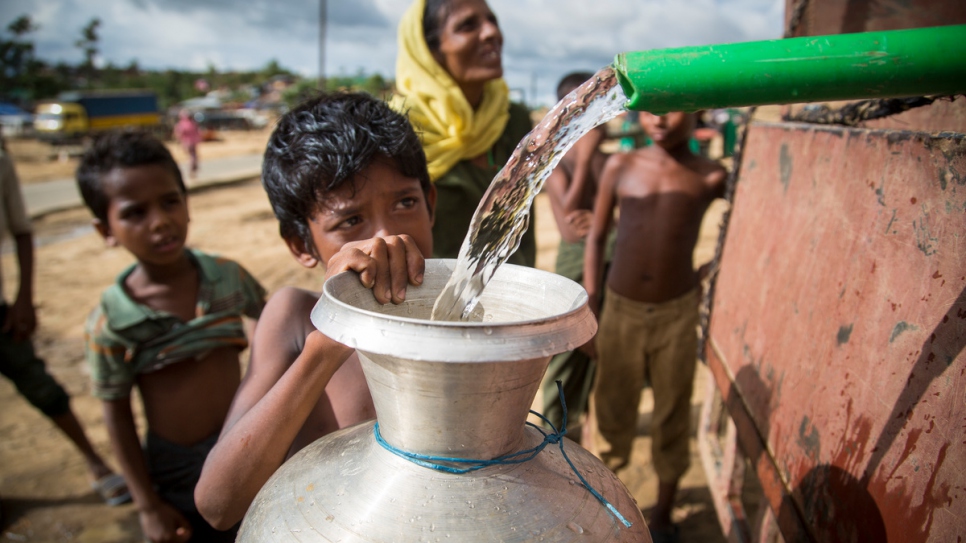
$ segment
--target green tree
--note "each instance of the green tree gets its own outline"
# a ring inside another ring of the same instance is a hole
[[[8,25],[7,30],[12,36],[12,38],[3,37],[0,41],[0,87],[6,92],[21,93],[26,90],[26,78],[32,62],[34,62],[34,45],[31,41],[27,41],[24,36],[37,29],[28,15],[22,15]]]
[[[300,79],[282,92],[282,99],[290,109],[303,101],[317,94],[319,91],[317,87],[317,81],[313,79]]]
[[[9,35],[0,36],[0,94],[5,98],[25,105],[34,99],[49,97],[67,88],[67,76],[55,70],[51,70],[43,61],[35,57],[34,43],[26,37],[38,28],[28,15],[22,15],[9,24],[6,29]]]
[[[360,86],[360,89],[374,96],[386,99],[391,91],[391,88],[381,74],[376,73],[370,76],[366,77]]]
[[[8,31],[18,37],[19,37],[38,29],[39,27],[32,22],[29,15],[22,15],[8,25]]]
[[[281,75],[292,75],[291,71],[281,66],[277,60],[273,58],[262,68],[259,74],[263,80],[267,81],[276,76]]]
[[[94,60],[98,53],[98,46],[99,40],[98,29],[101,23],[100,18],[94,17],[90,21],[82,30],[82,37],[75,42],[75,46],[81,49],[84,55],[84,61],[80,68],[90,80],[96,75],[96,69],[94,64]]]

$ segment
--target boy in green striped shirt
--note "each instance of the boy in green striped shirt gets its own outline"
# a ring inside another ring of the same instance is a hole
[[[244,317],[257,320],[265,303],[265,290],[241,265],[185,247],[189,217],[186,190],[181,173],[166,147],[157,139],[143,132],[122,131],[105,134],[86,152],[76,173],[80,192],[94,216],[93,225],[109,246],[122,246],[137,259],[104,293],[87,321],[86,356],[91,369],[94,395],[101,399],[112,446],[127,479],[145,537],[151,541],[234,541],[234,530],[216,531],[198,513],[192,496],[205,459],[217,438],[241,378],[239,354],[249,343]],[[143,451],[131,406],[131,390],[138,386],[148,426]]]

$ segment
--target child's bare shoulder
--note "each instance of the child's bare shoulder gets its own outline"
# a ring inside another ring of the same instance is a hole
[[[708,195],[713,198],[724,197],[728,174],[727,169],[718,162],[705,156],[696,155],[687,163],[686,167],[696,174],[696,180],[702,184]]]
[[[716,161],[707,157],[701,156],[697,156],[698,159],[696,171],[702,176],[707,184],[713,186],[725,183],[727,176],[727,172],[726,168]]]
[[[697,155],[698,163],[700,169],[699,171],[707,174],[726,173],[726,169],[717,161],[702,155]]]
[[[306,308],[310,310],[317,303],[321,293],[301,288],[290,286],[284,286],[274,293],[269,299],[266,305],[265,311],[284,315],[292,311],[297,311]]]
[[[605,172],[615,179],[615,184],[619,185],[629,181],[635,184],[651,182],[652,177],[644,174],[652,173],[661,167],[661,158],[649,147],[644,147],[628,153],[615,153],[609,156],[604,166]]]
[[[289,331],[294,330],[295,322],[302,324],[309,323],[311,312],[320,297],[320,293],[300,288],[289,286],[285,286],[276,291],[269,299],[262,313],[260,321],[273,322],[290,322]],[[275,333],[282,333],[281,329]]]
[[[273,355],[289,352],[296,354],[301,351],[305,338],[314,328],[311,322],[311,313],[320,295],[319,293],[295,287],[287,286],[281,288],[270,297],[256,326],[255,333],[255,349],[259,348],[258,343],[272,345]]]
[[[615,153],[608,155],[604,164],[604,170],[614,175],[619,175],[634,167],[643,161],[651,160],[645,148],[641,148],[632,152],[622,153]]]

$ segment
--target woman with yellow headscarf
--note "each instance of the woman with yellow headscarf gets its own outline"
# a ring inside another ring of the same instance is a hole
[[[525,106],[509,102],[509,90],[504,80],[501,55],[503,38],[495,16],[484,0],[414,0],[400,22],[398,34],[399,48],[396,69],[396,93],[389,103],[393,108],[407,115],[421,139],[428,163],[430,177],[437,189],[437,202],[433,229],[434,245],[433,258],[456,258],[477,207],[494,176],[507,161],[516,146],[533,127]],[[532,266],[535,262],[536,246],[532,226],[508,262]]]

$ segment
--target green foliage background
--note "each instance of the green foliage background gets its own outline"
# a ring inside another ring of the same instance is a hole
[[[254,98],[265,85],[280,77],[293,83],[281,96],[289,107],[316,92],[319,87],[319,79],[303,77],[282,66],[277,60],[271,60],[262,69],[251,71],[220,71],[212,65],[206,71],[141,69],[136,60],[124,67],[109,63],[100,69],[96,67],[94,61],[98,54],[99,40],[98,30],[103,23],[96,17],[79,30],[75,45],[83,54],[85,60],[75,65],[61,62],[54,64],[36,57],[34,45],[30,35],[39,27],[26,15],[21,15],[9,24],[0,35],[0,100],[12,102],[28,110],[39,101],[54,99],[60,92],[70,90],[122,89],[150,89],[157,93],[160,107],[166,109],[190,98],[203,96],[206,92],[196,87],[196,82],[203,79],[209,89],[228,89],[231,102],[244,103]],[[324,85],[327,90],[343,89],[360,90],[385,98],[391,91],[393,83],[378,74],[368,75],[361,71],[353,76],[339,76],[326,79]]]

